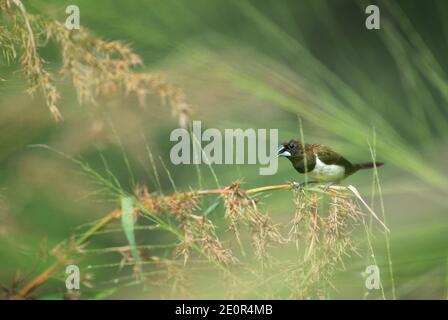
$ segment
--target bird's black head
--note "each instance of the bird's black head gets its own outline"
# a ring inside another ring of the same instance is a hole
[[[279,158],[281,156],[286,157],[290,159],[301,159],[304,157],[302,143],[296,140],[290,140],[290,141],[283,143],[279,145],[278,154]]]

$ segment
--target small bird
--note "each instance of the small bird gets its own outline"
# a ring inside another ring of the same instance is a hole
[[[337,153],[324,145],[316,144],[304,144],[297,140],[292,140],[283,143],[279,146],[278,155],[289,159],[294,167],[299,173],[303,174],[307,173],[308,177],[313,180],[302,183],[295,183],[297,188],[302,189],[306,184],[315,183],[326,183],[324,190],[328,190],[328,188],[331,184],[338,183],[349,176],[361,169],[368,169],[381,166],[385,163],[379,162],[369,162],[353,164]]]

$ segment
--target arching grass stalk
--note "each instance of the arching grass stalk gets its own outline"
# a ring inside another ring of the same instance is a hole
[[[378,265],[373,246],[372,239],[373,219],[371,215],[367,223],[365,219],[363,219],[363,225],[365,230],[368,247],[369,255],[366,260],[366,264],[369,264],[370,258],[374,265]],[[372,209],[374,206],[374,202],[376,190],[376,175],[378,174],[376,168],[376,134],[375,127],[373,127],[373,134],[372,145],[370,148],[372,163],[374,164],[375,170],[372,171],[372,177],[371,196],[370,205]],[[380,286],[382,299],[386,301],[386,298],[383,284],[380,280]],[[368,289],[366,288],[364,299],[366,299],[368,295]]]
[[[393,264],[391,255],[390,238],[390,233],[385,233],[385,239],[387,255],[389,273],[391,284],[391,289],[392,297],[395,301],[396,298],[395,283],[393,271]],[[382,190],[380,182],[377,167],[374,161],[374,175],[378,192],[379,197],[382,216],[383,221],[386,222],[385,208],[383,198]],[[374,157],[374,152],[369,142],[369,149],[371,153],[372,157]]]
[[[378,265],[376,257],[374,253],[374,251],[371,236],[371,224],[369,221],[369,226],[366,222],[364,218],[363,220],[363,224],[366,234],[367,241],[368,245],[369,252],[372,260],[375,265]],[[382,299],[385,300],[386,300],[383,283],[380,280],[380,286]],[[365,297],[367,297],[368,290],[367,292],[366,290]]]

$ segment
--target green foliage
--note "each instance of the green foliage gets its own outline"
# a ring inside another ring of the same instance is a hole
[[[138,271],[138,275],[141,279],[142,271],[141,264],[136,242],[134,229],[135,223],[135,215],[136,209],[134,206],[134,199],[131,197],[121,197],[121,218],[122,226],[126,236],[128,242],[130,246],[133,259],[134,259],[135,265]]]

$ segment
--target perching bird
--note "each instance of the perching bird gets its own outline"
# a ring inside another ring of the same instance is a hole
[[[318,144],[306,144],[304,149],[302,142],[294,140],[283,143],[279,146],[278,155],[288,158],[291,162],[293,166],[299,173],[304,174],[306,173],[311,180],[303,183],[294,183],[300,190],[305,184],[326,182],[325,191],[332,183],[338,183],[349,176],[361,169],[367,169],[382,166],[383,162],[375,162],[375,164],[371,162],[353,164],[337,153],[332,150],[328,147]]]

